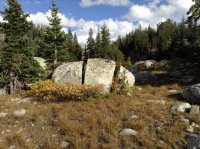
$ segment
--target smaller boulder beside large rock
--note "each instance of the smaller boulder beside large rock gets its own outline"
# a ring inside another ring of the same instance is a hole
[[[120,79],[124,79],[124,80],[127,84],[129,86],[133,86],[135,83],[135,78],[133,74],[125,68],[122,66],[121,65],[120,70],[118,77]]]
[[[197,104],[200,104],[200,84],[196,84],[191,86],[190,86],[186,89],[183,91],[182,96],[189,102]]]

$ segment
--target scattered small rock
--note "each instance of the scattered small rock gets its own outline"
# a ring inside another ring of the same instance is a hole
[[[138,134],[138,132],[134,130],[129,128],[124,128],[126,129],[121,130],[119,134],[119,135],[124,136],[134,136]]]
[[[198,134],[189,134],[187,137],[187,149],[199,149],[200,147],[200,135]]]
[[[199,125],[193,122],[192,122],[191,126],[195,128],[199,128]]]
[[[192,133],[194,132],[194,128],[192,126],[188,126],[187,128],[187,132]]]
[[[17,133],[21,133],[23,130],[21,127],[17,132]]]
[[[16,102],[20,100],[22,98],[12,98],[11,101]]]
[[[161,140],[159,140],[157,144],[158,147],[163,147],[161,146],[165,145],[165,142]]]
[[[22,98],[24,99],[20,99],[16,101],[18,104],[23,103],[27,103],[31,101],[31,99],[29,98]]]
[[[194,105],[191,107],[190,114],[199,114],[200,108],[199,110],[199,106]]]
[[[159,104],[164,105],[166,102],[162,100],[149,100],[146,102],[154,104]]]
[[[19,124],[20,122],[19,121],[15,121],[15,124]]]
[[[168,90],[168,93],[173,94],[175,94],[179,92],[176,90]]]
[[[182,122],[186,124],[189,124],[190,120],[185,118],[186,117],[181,116],[180,118],[180,122]]]
[[[191,109],[191,105],[188,103],[178,103],[180,104],[173,105],[171,108],[172,111],[182,112],[186,112],[187,110]]]
[[[130,119],[132,120],[137,119],[139,119],[139,116],[135,115],[131,115]]]
[[[133,95],[129,92],[128,91],[127,96],[131,97]]]
[[[7,148],[9,149],[16,149],[16,146],[11,146],[9,147]]]
[[[161,131],[161,127],[157,127],[157,130],[160,131]]]
[[[65,141],[62,141],[60,144],[60,148],[64,149],[68,147],[69,145],[69,143]]]
[[[8,114],[9,113],[1,112],[0,114],[0,118],[3,118],[7,116]]]
[[[21,117],[25,115],[26,114],[26,110],[24,109],[20,109],[18,110],[13,113],[15,117]]]
[[[7,133],[11,132],[11,130],[6,130]]]

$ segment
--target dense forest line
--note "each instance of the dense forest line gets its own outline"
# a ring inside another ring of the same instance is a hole
[[[198,0],[194,0],[195,3],[188,12],[188,18],[185,22],[184,18],[181,23],[177,23],[172,20],[168,20],[157,25],[157,29],[149,27],[143,30],[141,26],[124,37],[120,37],[114,42],[111,41],[108,27],[105,24],[99,28],[96,37],[94,38],[92,29],[89,30],[89,35],[86,46],[82,47],[78,42],[76,33],[73,34],[69,27],[67,34],[63,30],[63,26],[61,26],[61,20],[58,16],[59,11],[55,1],[52,1],[51,10],[51,17],[48,17],[49,22],[49,26],[36,26],[31,22],[27,21],[28,14],[24,13],[20,3],[16,0],[6,0],[6,5],[5,10],[1,11],[4,21],[0,23],[0,31],[1,35],[0,42],[0,87],[8,86],[10,93],[14,93],[18,89],[22,88],[24,84],[36,81],[45,78],[44,72],[33,59],[33,57],[41,57],[45,59],[49,62],[52,69],[53,69],[63,62],[86,60],[89,58],[104,58],[114,60],[123,64],[124,65],[129,65],[138,60],[149,59],[158,59],[169,58],[173,55],[182,56],[187,55],[187,53],[194,49],[198,49],[200,45],[199,25],[198,22],[200,15],[199,14],[200,3]]]

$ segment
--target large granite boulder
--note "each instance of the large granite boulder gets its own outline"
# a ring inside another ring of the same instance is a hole
[[[183,91],[182,95],[186,100],[187,98],[188,102],[195,103],[196,104],[200,104],[200,84],[197,84],[190,86],[186,89]]]
[[[133,74],[125,68],[122,66],[121,65],[120,70],[118,77],[119,79],[123,79],[124,78],[126,83],[127,83],[128,86],[133,86],[135,83],[135,78]]]
[[[82,75],[83,65],[83,61],[78,61],[80,62],[75,62],[65,63],[60,66],[56,68],[52,76],[52,80],[56,82],[65,83],[82,84]]]
[[[42,58],[38,57],[34,57],[34,60],[38,62],[38,63],[41,67],[42,68],[45,70],[46,68],[47,70],[47,67],[46,60]]]
[[[52,80],[56,82],[65,83],[78,84],[82,84],[103,85],[103,93],[108,93],[110,92],[114,76],[115,70],[117,70],[116,63],[114,62],[115,61],[98,58],[94,58],[96,59],[88,59],[87,65],[82,62],[84,61],[75,62],[65,63],[60,66],[56,68],[52,76]],[[122,66],[120,66],[119,72],[117,76],[120,79],[124,79],[128,86],[133,86],[135,82],[135,78],[134,75],[125,68]],[[84,64],[85,66],[83,70],[83,68]]]
[[[100,84],[104,85],[104,92],[110,92],[111,87],[113,78],[116,65],[114,61],[108,60],[97,58],[93,59],[88,59],[88,60],[85,72],[85,84]]]

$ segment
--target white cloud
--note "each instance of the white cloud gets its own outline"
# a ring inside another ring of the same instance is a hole
[[[33,23],[37,25],[41,25],[48,26],[49,22],[48,21],[47,16],[49,16],[49,11],[46,13],[38,12],[35,14],[30,14],[28,20],[29,21],[33,21]]]
[[[132,5],[129,11],[129,12],[126,17],[128,20],[136,19],[137,20],[148,20],[152,18],[153,16],[153,12],[152,14],[151,9],[146,6]]]
[[[127,5],[131,4],[130,0],[81,0],[80,6],[81,5],[83,7],[88,7],[96,5],[104,5],[119,6],[129,6]]]
[[[115,40],[119,35],[122,36],[123,36],[132,31],[135,27],[133,24],[133,23],[126,21],[113,20],[112,18],[104,20],[96,21],[85,20],[83,19],[75,20],[74,18],[70,18],[66,16],[63,14],[60,13],[58,14],[61,19],[61,25],[65,28],[62,30],[67,31],[68,26],[69,27],[73,28],[73,32],[76,32],[78,39],[78,40],[82,45],[85,44],[88,37],[88,32],[90,28],[92,28],[94,33],[94,37],[96,36],[98,28],[98,26],[103,26],[101,25],[106,24],[108,27],[110,31],[111,40]],[[48,26],[49,24],[47,17],[48,16],[50,16],[50,10],[45,13],[39,12],[35,14],[30,14],[29,18],[28,19],[29,21],[33,21],[33,23],[37,25],[41,25]]]
[[[156,28],[156,24],[160,22],[164,21],[167,19],[172,19],[176,21],[181,21],[184,16],[186,16],[186,14],[189,9],[193,3],[192,0],[167,0],[166,3],[167,4],[161,4],[161,0],[152,0],[146,5],[138,5],[134,4],[130,7],[129,11],[126,15],[122,16],[128,20],[128,21],[140,23],[143,27],[148,27],[146,26],[150,25]]]

